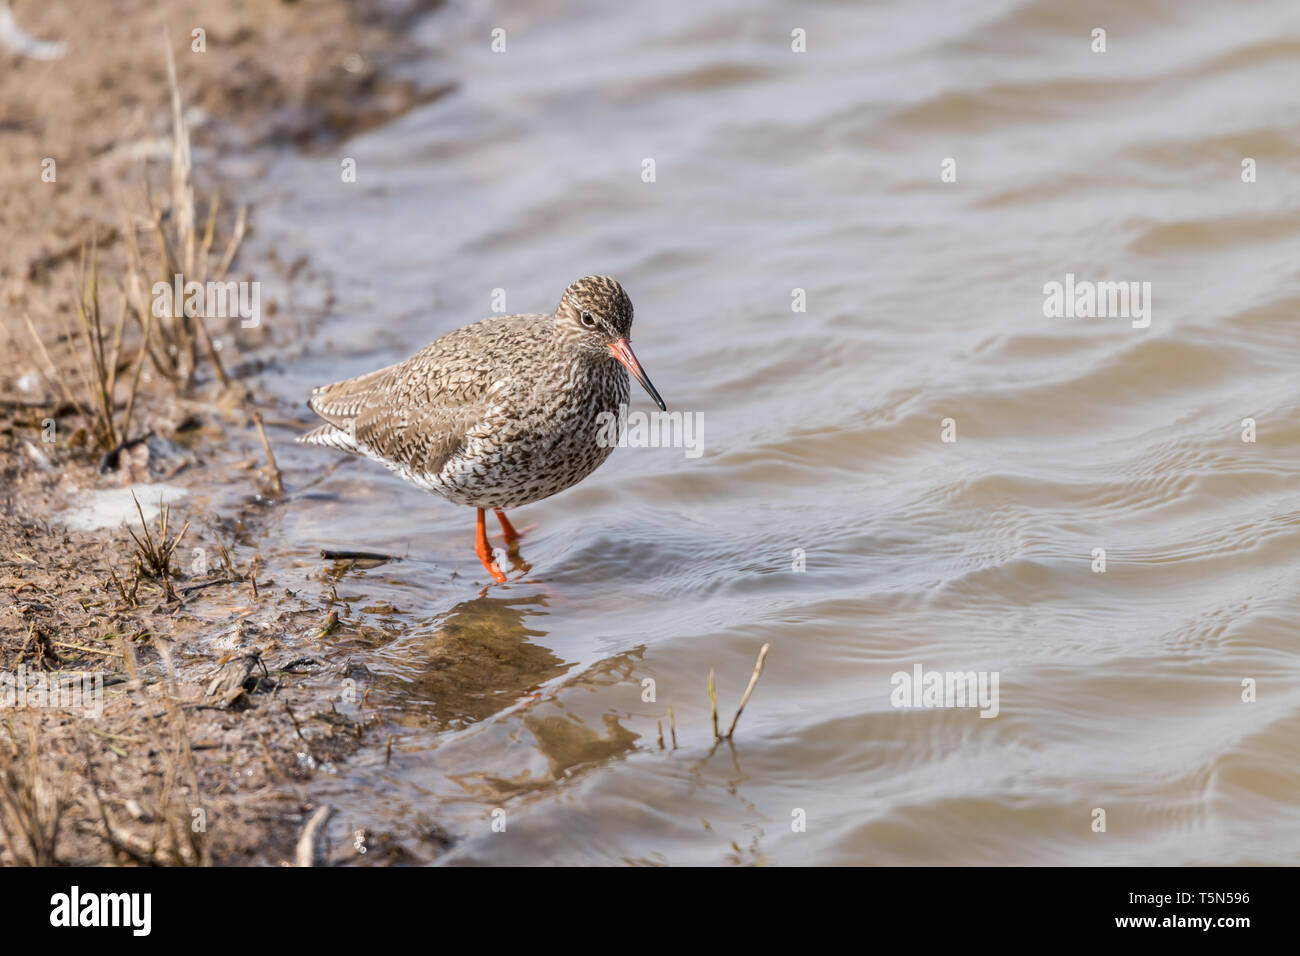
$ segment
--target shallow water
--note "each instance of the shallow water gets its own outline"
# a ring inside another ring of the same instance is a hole
[[[409,488],[377,466],[275,440],[294,499],[275,518],[283,553],[267,556],[277,583],[324,594],[332,584],[352,608],[337,645],[370,672],[364,684],[394,740],[355,757],[318,791],[341,810],[333,835],[390,830],[416,846],[434,823],[456,839],[444,862],[729,864],[1296,863],[1300,857],[1300,331],[1300,75],[1300,8],[1291,3],[778,4],[535,5],[527,12],[453,3],[421,26],[428,75],[455,78],[455,92],[324,156],[271,158],[257,211],[258,231],[332,278],[333,315],[264,381],[289,407],[313,385],[378,368],[490,310],[498,287],[510,312],[551,309],[568,281],[598,271],[621,277],[637,308],[637,354],[672,409],[703,414],[704,454],[692,460],[679,448],[624,448],[581,486],[513,514],[531,570],[487,591],[472,550],[474,514]],[[1151,282],[1150,319],[1044,317],[1044,283],[1077,279]],[[892,675],[915,669],[997,674],[999,710],[892,706]],[[715,669],[722,720],[728,721],[764,641],[771,655],[732,745],[712,749],[706,675]],[[321,546],[396,552],[403,561],[335,576],[318,558]],[[679,747],[660,750],[655,737],[672,706]],[[340,183],[341,158],[356,159],[358,182]],[[807,53],[791,52],[791,29],[807,30]],[[506,53],[490,52],[492,28],[506,29]],[[1257,161],[1258,182],[1242,183],[1242,158]],[[1107,29],[1107,53],[1089,49],[1096,26]],[[956,159],[956,183],[939,178],[947,157]],[[1243,418],[1256,421],[1256,442],[1242,442]]]

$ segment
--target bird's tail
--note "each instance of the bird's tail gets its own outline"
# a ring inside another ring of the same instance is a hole
[[[354,437],[349,431],[339,428],[331,424],[324,424],[297,437],[297,443],[326,447],[354,454],[364,454],[364,450],[359,446]]]

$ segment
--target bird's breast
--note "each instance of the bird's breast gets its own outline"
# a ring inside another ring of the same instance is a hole
[[[611,423],[618,420],[619,406],[628,402],[629,379],[620,366],[566,369],[548,380],[512,381],[493,387],[491,407],[477,428],[472,429],[461,452],[448,461],[441,477],[454,499],[483,506],[512,507],[552,495],[584,479],[612,453]]]

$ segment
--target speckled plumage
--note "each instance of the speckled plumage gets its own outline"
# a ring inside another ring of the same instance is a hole
[[[481,508],[507,509],[543,499],[576,484],[597,468],[613,451],[599,442],[602,411],[616,414],[629,397],[629,374],[614,351],[630,334],[633,307],[619,284],[609,277],[593,276],[571,284],[554,313],[491,317],[448,333],[401,363],[314,390],[308,405],[327,423],[300,437],[298,441],[338,449],[379,461],[408,481],[456,503]]]

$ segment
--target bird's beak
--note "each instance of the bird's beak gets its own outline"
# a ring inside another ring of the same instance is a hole
[[[662,411],[666,411],[666,405],[646,375],[632,350],[628,341],[625,337],[619,339],[608,347],[616,358],[645,389]]]

